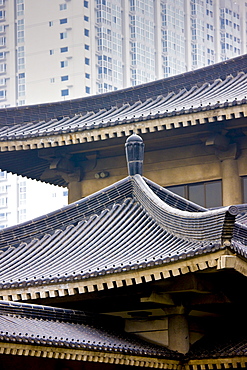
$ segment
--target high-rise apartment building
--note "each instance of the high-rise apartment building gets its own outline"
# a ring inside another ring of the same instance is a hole
[[[2,171],[0,173],[0,229],[17,224],[52,211],[61,207],[67,204],[67,197],[68,193],[66,189],[57,186],[53,186],[36,181],[21,177],[21,176],[7,174],[6,172]]]
[[[50,102],[80,97],[90,94],[96,94],[140,84],[205,66],[242,54],[246,52],[246,23],[247,3],[243,0],[87,0],[0,0],[0,107]]]

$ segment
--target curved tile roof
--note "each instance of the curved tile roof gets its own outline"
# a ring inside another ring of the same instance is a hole
[[[54,213],[21,225],[1,231],[3,251],[1,255],[0,264],[1,288],[4,289],[36,285],[57,281],[61,282],[86,279],[91,276],[97,276],[129,270],[130,268],[139,269],[145,268],[154,264],[165,264],[176,259],[185,259],[198,254],[212,252],[221,248],[226,226],[233,225],[236,212],[235,207],[226,207],[215,210],[206,210],[164,189],[155,187],[152,182],[152,187],[156,189],[156,195],[140,175],[136,175],[127,178],[110,187]],[[4,244],[7,240],[15,246],[9,248]],[[159,198],[158,194],[162,194],[163,199],[167,199],[171,206]],[[175,207],[178,202],[180,210]]]
[[[17,124],[5,125],[0,125],[0,141],[19,140],[28,138],[48,136],[57,134],[78,132],[84,130],[117,125],[128,122],[135,122],[142,121],[146,119],[154,119],[166,117],[172,114],[176,115],[189,113],[192,108],[193,112],[204,110],[208,110],[240,104],[246,104],[247,88],[247,74],[242,71],[234,76],[230,75],[225,77],[223,80],[218,78],[210,82],[207,81],[201,85],[197,83],[188,89],[182,88],[178,91],[174,92],[164,93],[154,98],[149,98],[131,103],[124,103],[120,106],[115,106],[91,112],[71,115],[55,119]],[[115,104],[113,99],[112,104]]]
[[[202,130],[210,134],[213,125],[218,126],[226,124],[229,130],[234,129],[232,121],[237,118],[240,125],[244,125],[242,118],[247,116],[246,102],[247,90],[247,55],[239,57],[197,70],[146,84],[104,94],[68,101],[0,110],[0,143],[1,169],[24,176],[62,186],[67,186],[67,181],[59,172],[49,171],[50,161],[49,153],[53,152],[52,156],[60,157],[62,149],[71,153],[71,148],[77,149],[71,159],[71,164],[78,166],[78,153],[86,153],[88,148],[96,150],[101,147],[104,151],[109,139],[115,138],[121,141],[123,137],[135,132],[144,134],[161,132],[161,136],[168,138],[169,134],[165,131],[193,126],[197,132],[199,125],[203,126]],[[19,151],[18,159],[14,154]]]
[[[190,350],[186,356],[186,359],[216,359],[236,357],[247,357],[247,341],[246,334],[241,327],[238,332],[229,329],[226,333],[222,328],[219,332],[215,331],[214,337],[210,336],[206,336],[204,337],[194,344],[192,346]]]
[[[2,126],[7,125],[20,124],[26,122],[31,122],[50,121],[51,128],[53,124],[52,119],[61,120],[61,127],[64,121],[62,121],[63,117],[73,117],[78,114],[89,120],[96,114],[104,116],[104,115],[113,114],[118,109],[128,112],[129,109],[128,105],[132,106],[133,111],[140,108],[145,110],[145,104],[148,105],[148,98],[155,102],[154,104],[159,104],[159,96],[162,104],[166,100],[171,102],[176,96],[181,103],[191,90],[195,90],[197,85],[199,89],[195,94],[199,93],[198,97],[206,93],[209,97],[206,103],[210,102],[210,90],[207,86],[203,86],[205,83],[213,86],[218,79],[219,91],[222,91],[222,96],[224,96],[224,86],[227,76],[231,75],[235,78],[239,72],[247,73],[247,55],[243,55],[236,58],[225,61],[196,70],[179,75],[133,87],[92,97],[88,97],[67,101],[6,109],[0,110],[0,121]],[[80,120],[81,116],[71,120],[72,125],[76,125],[76,119]],[[104,108],[107,112],[98,112]],[[234,93],[232,99],[237,98]],[[143,104],[137,102],[147,102]],[[222,79],[223,84],[219,83]],[[197,100],[200,106],[200,100]]]
[[[58,347],[62,347],[106,352],[113,351],[116,353],[137,355],[144,356],[154,356],[159,358],[178,359],[181,357],[178,353],[163,347],[156,346],[142,341],[137,338],[122,332],[113,331],[106,328],[102,323],[102,319],[97,318],[79,311],[42,306],[19,303],[2,302],[0,304],[0,341],[14,342],[28,344]]]

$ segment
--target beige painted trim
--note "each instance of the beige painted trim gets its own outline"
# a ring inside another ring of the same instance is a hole
[[[58,359],[75,360],[80,361],[127,365],[161,369],[174,369],[178,370],[181,368],[180,361],[176,360],[162,359],[146,356],[148,357],[133,355],[128,355],[117,353],[94,351],[79,349],[65,348],[39,345],[10,343],[0,342],[0,354],[8,354],[22,356],[20,355],[35,357],[51,358]]]
[[[105,140],[110,138],[128,136],[134,131],[140,134],[144,134],[148,132],[154,132],[174,129],[182,127],[193,126],[217,121],[230,120],[237,118],[247,117],[247,104],[235,105],[237,106],[225,107],[192,113],[187,113],[179,115],[156,119],[139,121],[138,117],[136,122],[121,124],[104,128],[85,130],[81,132],[64,134],[59,134],[44,136],[40,136],[32,138],[28,138],[21,140],[16,140],[0,141],[0,152],[46,148],[76,144],[88,142]]]
[[[104,363],[135,366],[149,368],[164,369],[179,370],[183,369],[188,370],[222,369],[222,364],[224,369],[232,368],[236,368],[240,366],[243,368],[247,368],[247,357],[238,357],[213,359],[191,360],[183,364],[179,360],[159,359],[154,357],[150,357],[127,355],[116,353],[93,351],[88,350],[57,347],[38,345],[4,342],[0,342],[0,354],[11,355],[37,357],[58,359],[73,360],[87,362]]]
[[[185,370],[194,370],[215,369],[222,369],[222,364],[224,369],[226,369],[231,368],[236,368],[240,366],[242,367],[240,368],[246,368],[247,366],[247,357],[234,357],[232,358],[227,358],[211,359],[195,360],[191,360],[186,364],[184,366]]]
[[[226,269],[224,268],[232,269],[236,270],[236,271],[245,276],[247,276],[247,265],[246,261],[237,256],[231,255],[224,255],[218,260],[218,264],[217,269]]]
[[[152,281],[157,281],[180,275],[183,275],[192,272],[205,270],[211,268],[217,269],[232,268],[238,269],[237,271],[243,270],[246,263],[244,260],[242,266],[238,260],[233,266],[232,259],[229,267],[226,263],[228,256],[225,256],[226,250],[221,250],[214,253],[207,254],[188,259],[178,261],[171,263],[148,268],[146,268],[117,273],[107,274],[100,277],[93,277],[79,281],[55,283],[20,288],[4,289],[0,292],[0,300],[14,301],[23,300],[23,301],[33,299],[63,296],[79,294],[90,292],[99,291],[106,289],[117,288],[125,285],[130,286],[135,284],[139,284]]]

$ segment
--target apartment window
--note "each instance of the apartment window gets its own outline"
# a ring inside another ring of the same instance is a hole
[[[60,33],[60,39],[64,39],[67,38],[67,32],[64,32]]]
[[[61,90],[61,96],[68,96],[69,94],[69,89],[65,89]]]
[[[85,73],[85,78],[90,79],[90,74],[89,73]]]
[[[7,186],[5,185],[1,185],[0,188],[0,194],[7,193]]]
[[[54,53],[54,49],[52,49],[49,51],[50,55],[53,55]]]
[[[5,26],[2,24],[0,24],[0,33],[6,32],[5,31]]]
[[[24,68],[25,66],[25,60],[24,55],[25,57],[25,51],[24,46],[19,46],[17,52],[17,58],[18,68],[19,70]]]
[[[88,94],[90,94],[90,87],[86,86],[85,88],[85,92]]]
[[[6,95],[6,91],[4,90],[0,90],[0,99],[5,99]]]
[[[88,16],[84,16],[84,21],[88,21],[87,22],[89,21],[89,17]]]
[[[1,10],[0,11],[0,20],[4,20],[5,18],[5,11]]]
[[[2,73],[6,71],[6,64],[4,63],[0,63],[0,73]]]
[[[24,0],[19,0],[15,1],[17,2],[17,16],[23,16],[24,14]]]
[[[7,216],[7,214],[5,213],[0,213],[0,220],[6,220]]]
[[[85,44],[85,50],[89,50],[89,45]]]
[[[68,66],[68,62],[66,59],[65,61],[61,61],[60,64],[61,68],[67,67]]]
[[[55,83],[55,78],[50,78],[50,83]]]
[[[7,172],[5,171],[0,171],[0,180],[6,180],[7,178]]]
[[[0,0],[0,5],[4,5],[4,1],[6,0]]]
[[[53,25],[53,21],[49,21],[49,27],[52,27]]]
[[[89,30],[88,29],[84,29],[84,35],[88,37],[89,37]]]
[[[0,207],[6,207],[7,205],[7,198],[5,197],[0,197]]]
[[[61,53],[68,52],[68,47],[64,47],[60,48],[60,51]]]
[[[6,79],[4,78],[0,78],[0,86],[4,86],[6,83]]]
[[[5,52],[0,52],[0,59],[5,59]]]
[[[26,203],[26,192],[22,192],[24,193],[20,193],[19,196],[19,205],[25,205]]]
[[[6,42],[6,38],[4,36],[0,36],[0,46],[5,46]]]
[[[85,58],[85,63],[86,65],[90,65],[90,59],[89,58]]]
[[[88,1],[84,1],[84,7],[88,8],[89,2]]]
[[[19,189],[18,198],[19,206],[27,204],[26,203],[26,181],[21,181],[19,184]]]
[[[18,213],[19,217],[18,216],[19,222],[25,221],[23,220],[26,220],[26,209],[20,209]]]
[[[67,8],[67,4],[65,3],[59,5],[59,10],[66,10]]]
[[[208,182],[191,184],[167,187],[167,189],[191,201],[204,207],[209,208],[218,207],[222,205],[222,181],[211,181],[213,182]]]
[[[60,24],[64,24],[67,23],[67,18],[62,18],[64,19],[60,19]]]
[[[67,75],[63,76],[61,76],[61,81],[67,81],[69,78],[69,76]]]

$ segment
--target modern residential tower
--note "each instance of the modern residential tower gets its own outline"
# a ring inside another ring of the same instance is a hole
[[[91,94],[97,94],[143,83],[181,73],[215,63],[246,53],[246,21],[247,3],[243,0],[159,0],[92,0],[88,1],[78,0],[0,0],[0,107],[41,103],[77,98]]]

